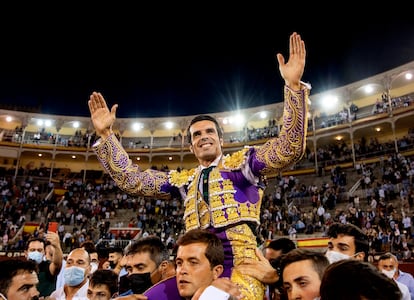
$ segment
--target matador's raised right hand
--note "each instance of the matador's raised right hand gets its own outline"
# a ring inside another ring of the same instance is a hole
[[[88,103],[89,108],[91,115],[91,119],[97,135],[105,139],[112,133],[112,127],[116,119],[116,111],[118,107],[118,104],[113,105],[110,111],[109,110],[106,102],[102,94],[97,92],[93,92],[90,96]]]

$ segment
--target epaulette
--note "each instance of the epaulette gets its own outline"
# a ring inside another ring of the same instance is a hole
[[[224,169],[231,170],[236,170],[241,168],[241,167],[245,162],[247,157],[246,154],[249,150],[250,148],[251,147],[247,146],[241,150],[234,152],[235,153],[225,155],[222,160],[222,164]]]
[[[195,168],[188,170],[183,170],[179,171],[175,170],[171,170],[169,173],[169,180],[170,184],[179,188],[187,184],[193,180],[194,178]]]

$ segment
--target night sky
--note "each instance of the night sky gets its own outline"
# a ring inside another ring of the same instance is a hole
[[[173,8],[164,7],[163,12],[152,9],[120,7],[114,8],[109,6],[104,9],[47,8],[54,13],[30,14],[29,8],[24,12],[10,14],[19,17],[1,21],[2,46],[0,66],[0,104],[7,105],[41,107],[41,113],[63,115],[89,116],[87,101],[91,92],[95,90],[102,92],[110,105],[119,103],[117,117],[153,117],[180,116],[231,110],[269,104],[281,101],[283,82],[280,76],[275,55],[280,51],[287,59],[289,35],[294,31],[298,32],[306,42],[307,60],[303,80],[312,83],[314,93],[338,87],[388,70],[414,60],[414,18],[392,17],[349,15],[345,18],[335,15],[321,17],[302,11],[300,16],[278,13],[276,8],[244,6],[239,12],[221,6]]]

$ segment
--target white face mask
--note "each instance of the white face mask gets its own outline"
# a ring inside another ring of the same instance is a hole
[[[383,274],[385,274],[388,278],[393,279],[396,272],[396,270],[394,269],[390,270],[386,270],[384,269],[382,270],[381,270]]]
[[[331,264],[338,261],[351,258],[351,256],[344,254],[343,253],[331,250],[328,250],[325,255],[328,259],[330,263]]]
[[[91,273],[94,273],[98,268],[98,264],[94,262],[92,262],[90,263],[91,267]]]

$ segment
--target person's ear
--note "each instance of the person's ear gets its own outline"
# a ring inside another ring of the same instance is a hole
[[[224,144],[224,139],[222,138],[220,138],[220,144],[223,148]]]
[[[362,251],[357,253],[356,253],[355,257],[357,260],[364,261],[365,255],[366,254]]]
[[[189,147],[190,152],[193,153],[194,153],[193,148],[193,147],[191,144]]]
[[[175,267],[172,262],[167,261],[163,261],[160,265],[159,268],[161,275],[161,279],[164,279],[172,276],[175,275]]]
[[[224,269],[223,265],[218,265],[214,267],[213,268],[213,278],[214,280],[220,277],[221,274],[223,273]]]
[[[163,260],[159,266],[159,270],[162,272],[160,273],[166,272],[164,271],[168,268],[169,262],[165,260],[164,261]]]

